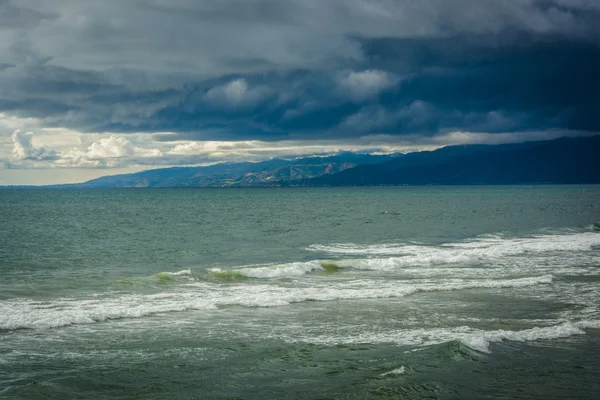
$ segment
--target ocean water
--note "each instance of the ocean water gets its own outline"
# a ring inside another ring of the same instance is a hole
[[[597,398],[600,390],[600,234],[592,225],[600,221],[600,186],[517,186],[491,187],[220,189],[0,190],[0,399],[366,399]]]

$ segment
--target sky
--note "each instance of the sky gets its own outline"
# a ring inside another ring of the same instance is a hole
[[[348,151],[387,153],[425,150],[453,144],[485,143],[496,144],[600,133],[600,0],[57,0],[0,0],[0,185],[81,182],[98,176],[180,165],[205,165],[225,161],[257,161],[274,157],[292,157]]]

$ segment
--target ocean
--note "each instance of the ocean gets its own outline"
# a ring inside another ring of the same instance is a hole
[[[0,190],[0,399],[514,399],[596,399],[600,390],[600,234],[594,224],[600,222],[600,186],[545,186],[208,189]]]

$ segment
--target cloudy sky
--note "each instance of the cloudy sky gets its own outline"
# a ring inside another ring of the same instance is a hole
[[[0,184],[37,184],[81,181],[98,176],[172,165],[201,165],[227,160],[258,160],[279,156],[289,157],[306,154],[328,154],[347,150],[376,152],[411,151],[458,143],[500,143],[600,133],[600,0],[101,0],[0,0]]]

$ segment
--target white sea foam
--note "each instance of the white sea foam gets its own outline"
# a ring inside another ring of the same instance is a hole
[[[178,290],[154,294],[122,294],[115,297],[98,297],[82,299],[59,299],[47,302],[19,299],[0,301],[0,329],[9,330],[24,328],[49,328],[75,324],[86,324],[121,318],[136,318],[159,313],[193,310],[208,310],[223,306],[237,305],[247,307],[274,307],[309,301],[359,300],[364,299],[397,298],[420,292],[460,290],[482,288],[517,288],[552,283],[552,275],[536,277],[500,280],[476,280],[472,281],[456,279],[440,283],[418,283],[412,284],[395,281],[384,281],[362,280],[339,283],[327,283],[305,287],[288,287],[269,284],[239,285],[233,287],[200,282],[179,285]]]
[[[308,249],[327,252],[334,254],[344,254],[369,257],[360,258],[298,262],[275,265],[255,265],[224,269],[214,268],[209,271],[225,276],[229,274],[252,278],[265,279],[300,276],[318,271],[326,271],[323,265],[356,270],[390,272],[401,270],[404,275],[435,278],[451,276],[459,276],[473,278],[492,278],[499,279],[517,275],[536,274],[599,275],[600,271],[596,266],[600,261],[600,253],[591,250],[596,246],[600,246],[600,234],[587,232],[556,235],[540,235],[524,238],[504,238],[500,236],[485,235],[468,242],[451,243],[438,246],[411,244],[389,244],[369,246],[346,244],[328,246],[314,245]],[[389,257],[377,257],[377,255],[393,255]]]
[[[584,328],[575,322],[564,322],[553,326],[539,327],[515,331],[501,330],[487,331],[464,326],[449,328],[431,328],[405,329],[394,331],[367,331],[352,335],[338,336],[334,334],[329,335],[311,336],[294,335],[283,337],[283,340],[291,342],[304,342],[324,345],[357,344],[369,343],[373,344],[392,343],[402,346],[416,346],[420,347],[436,345],[453,341],[459,341],[473,350],[485,353],[490,353],[489,344],[506,340],[522,342],[566,338],[577,335],[585,335]]]
[[[379,376],[397,375],[401,375],[405,374],[406,370],[405,366],[401,366],[401,367],[385,373],[383,373]]]
[[[318,261],[311,261],[309,262],[299,262],[275,265],[238,268],[227,270],[216,268],[210,269],[210,271],[220,274],[231,272],[239,274],[246,277],[263,279],[299,276],[316,271],[325,271]]]
[[[176,276],[191,275],[191,271],[190,269],[187,269],[176,272],[162,272],[164,273],[172,276]]]
[[[152,275],[152,279],[153,278],[164,280],[168,280],[179,277],[188,277],[192,275],[191,270],[189,269],[179,271],[175,272],[168,272],[170,271],[162,272],[158,273],[154,275]]]
[[[600,320],[581,320],[583,321],[576,322],[575,325],[580,328],[583,329],[600,329]]]
[[[0,330],[10,330],[27,328],[32,329],[43,329],[78,324],[87,324],[105,321],[110,319],[131,318],[137,318],[158,313],[199,309],[214,309],[215,305],[206,299],[187,296],[163,295],[125,295],[120,297],[88,300],[76,299],[61,299],[48,302],[40,302],[25,300],[0,301]]]
[[[265,307],[280,306],[308,301],[356,300],[364,299],[397,298],[420,292],[439,291],[448,291],[481,288],[506,288],[511,287],[516,288],[551,283],[553,278],[549,275],[537,277],[503,280],[464,281],[460,280],[444,283],[408,284],[396,282],[359,281],[331,286],[309,287],[278,287],[258,285],[247,287],[223,298],[215,299],[215,305],[238,305],[250,307]]]
[[[587,232],[583,233],[556,235],[540,235],[524,238],[505,238],[489,236],[483,237],[467,242],[451,243],[435,246],[410,244],[361,246],[356,244],[324,245],[311,245],[308,250],[325,252],[332,254],[362,255],[366,256],[381,255],[394,255],[394,257],[382,258],[372,258],[344,261],[340,262],[340,266],[349,265],[355,268],[371,270],[390,270],[400,267],[457,264],[465,265],[486,263],[499,261],[508,256],[525,256],[529,257],[553,254],[559,254],[563,260],[566,252],[575,252],[588,251],[600,245],[600,236],[596,233]]]
[[[422,263],[429,264],[440,262],[459,262],[468,261],[474,258],[487,258],[497,256],[515,255],[526,253],[539,253],[559,251],[581,251],[590,250],[595,246],[600,246],[600,234],[589,232],[557,235],[538,235],[522,238],[504,238],[497,236],[483,236],[467,242],[449,243],[438,246],[433,246],[413,244],[389,244],[365,246],[349,243],[344,244],[324,245],[318,244],[310,246],[307,250],[323,252],[333,254],[366,255],[396,255],[406,257],[414,257],[422,259]]]
[[[536,327],[529,329],[517,331],[501,330],[480,332],[463,336],[460,339],[464,344],[474,350],[482,352],[489,352],[489,344],[493,342],[499,342],[504,340],[525,342],[523,341],[532,341],[544,339],[551,339],[564,338],[576,335],[582,335],[586,333],[578,326],[570,322],[566,322],[558,325],[547,327]]]

